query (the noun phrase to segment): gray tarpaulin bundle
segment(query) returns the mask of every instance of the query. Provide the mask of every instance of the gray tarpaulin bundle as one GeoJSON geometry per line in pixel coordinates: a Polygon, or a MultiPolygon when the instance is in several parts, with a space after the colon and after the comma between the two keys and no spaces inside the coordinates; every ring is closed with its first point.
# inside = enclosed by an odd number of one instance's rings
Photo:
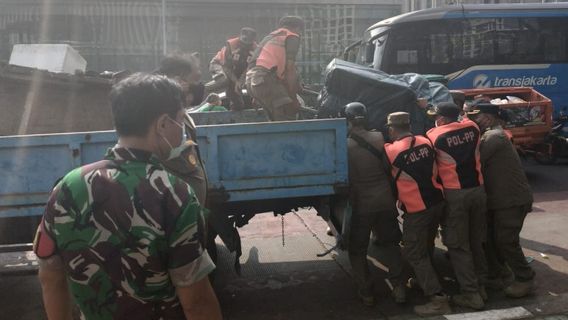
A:
{"type": "Polygon", "coordinates": [[[442,84],[435,82],[430,82],[423,76],[411,73],[396,75],[390,75],[381,71],[338,59],[333,59],[325,70],[325,85],[320,95],[319,102],[319,118],[335,117],[339,115],[344,105],[355,101],[363,103],[367,106],[369,129],[375,129],[385,132],[385,126],[388,114],[395,112],[402,111],[410,113],[412,121],[412,131],[417,134],[422,134],[430,126],[424,110],[418,107],[416,102],[418,97],[427,98],[430,104],[434,105],[438,103],[452,100],[449,90],[442,84]]]}

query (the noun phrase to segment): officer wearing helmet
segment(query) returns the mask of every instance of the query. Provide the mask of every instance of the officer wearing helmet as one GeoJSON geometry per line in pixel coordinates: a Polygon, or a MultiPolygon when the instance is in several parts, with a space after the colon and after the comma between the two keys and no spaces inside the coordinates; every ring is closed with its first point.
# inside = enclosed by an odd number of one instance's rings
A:
{"type": "Polygon", "coordinates": [[[348,121],[349,134],[348,139],[348,150],[350,193],[350,200],[353,210],[351,229],[348,251],[354,277],[358,287],[358,294],[364,304],[368,306],[374,305],[373,282],[369,274],[367,259],[367,250],[372,230],[373,236],[373,243],[379,250],[384,263],[389,269],[389,278],[393,286],[392,294],[395,300],[400,303],[405,302],[405,295],[404,286],[401,279],[402,267],[402,261],[399,243],[401,239],[401,234],[397,220],[398,214],[396,203],[387,174],[384,157],[384,138],[380,132],[366,130],[367,118],[366,108],[362,103],[354,102],[345,106],[345,114],[348,121]]]}

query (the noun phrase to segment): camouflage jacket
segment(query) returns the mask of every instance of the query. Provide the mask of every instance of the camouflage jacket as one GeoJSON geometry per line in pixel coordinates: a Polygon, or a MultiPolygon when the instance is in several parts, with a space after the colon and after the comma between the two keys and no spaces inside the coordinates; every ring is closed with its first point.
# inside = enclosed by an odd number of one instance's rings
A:
{"type": "Polygon", "coordinates": [[[60,265],[67,275],[70,291],[84,319],[185,319],[175,292],[175,286],[188,286],[207,276],[215,267],[207,252],[203,250],[200,244],[204,226],[201,208],[191,188],[183,181],[165,170],[158,160],[148,152],[115,146],[109,150],[104,160],[73,170],[62,179],[54,189],[48,202],[35,245],[35,251],[43,265],[60,265]]]}

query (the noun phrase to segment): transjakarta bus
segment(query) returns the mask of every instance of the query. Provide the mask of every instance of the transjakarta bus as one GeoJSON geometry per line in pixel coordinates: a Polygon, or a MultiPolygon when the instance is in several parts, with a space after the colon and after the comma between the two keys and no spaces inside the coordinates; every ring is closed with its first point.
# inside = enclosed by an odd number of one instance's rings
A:
{"type": "Polygon", "coordinates": [[[449,80],[449,87],[453,89],[469,88],[521,86],[530,86],[552,99],[557,113],[568,108],[568,3],[548,4],[467,5],[455,6],[417,11],[401,15],[379,22],[367,29],[362,40],[346,49],[345,56],[354,59],[361,64],[371,66],[391,74],[414,72],[422,74],[444,74],[449,80]]]}

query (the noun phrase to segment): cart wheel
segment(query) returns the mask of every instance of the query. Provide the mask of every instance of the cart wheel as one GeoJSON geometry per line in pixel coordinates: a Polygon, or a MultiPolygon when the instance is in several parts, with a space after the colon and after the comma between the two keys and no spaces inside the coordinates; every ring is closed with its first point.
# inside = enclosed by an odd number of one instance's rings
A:
{"type": "Polygon", "coordinates": [[[555,163],[557,159],[557,157],[552,154],[543,152],[537,152],[534,154],[534,158],[537,163],[544,165],[551,165],[555,163]]]}

